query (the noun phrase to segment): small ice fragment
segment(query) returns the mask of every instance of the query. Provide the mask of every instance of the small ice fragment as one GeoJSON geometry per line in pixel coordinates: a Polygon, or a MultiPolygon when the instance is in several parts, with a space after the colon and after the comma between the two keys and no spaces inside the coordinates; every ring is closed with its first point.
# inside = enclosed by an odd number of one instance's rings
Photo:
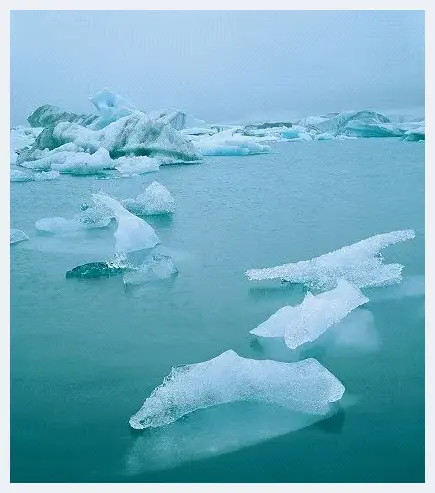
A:
{"type": "Polygon", "coordinates": [[[135,199],[126,199],[121,202],[123,206],[133,214],[141,216],[146,215],[169,214],[175,212],[175,200],[169,191],[162,185],[156,181],[154,181],[145,189],[143,193],[138,195],[135,199]]]}
{"type": "Polygon", "coordinates": [[[22,230],[14,229],[10,228],[10,244],[15,244],[24,241],[29,240],[29,238],[22,230]]]}

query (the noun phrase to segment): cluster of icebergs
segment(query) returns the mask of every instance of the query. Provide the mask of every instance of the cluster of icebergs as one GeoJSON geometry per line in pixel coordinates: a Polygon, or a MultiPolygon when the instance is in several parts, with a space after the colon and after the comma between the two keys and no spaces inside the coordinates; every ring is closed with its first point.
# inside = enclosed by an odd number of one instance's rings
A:
{"type": "MultiPolygon", "coordinates": [[[[231,349],[215,358],[199,363],[176,367],[152,393],[145,401],[139,411],[130,418],[130,426],[135,429],[155,428],[172,423],[183,416],[197,410],[225,403],[241,401],[259,402],[277,405],[293,411],[317,415],[326,415],[345,393],[345,387],[336,377],[315,359],[310,358],[290,363],[267,360],[255,360],[242,358],[231,349]]],[[[389,245],[416,237],[413,230],[402,230],[377,235],[310,260],[270,268],[249,270],[246,274],[249,280],[259,280],[280,278],[287,281],[306,285],[312,289],[324,290],[316,295],[309,291],[300,305],[283,307],[250,332],[258,337],[283,338],[290,351],[316,340],[332,326],[337,324],[356,308],[370,301],[359,288],[389,285],[401,282],[402,264],[384,264],[379,252],[389,245]]]]}
{"type": "MultiPolygon", "coordinates": [[[[102,173],[106,170],[117,170],[127,176],[158,171],[160,165],[171,164],[197,163],[205,156],[241,156],[265,153],[271,150],[268,143],[280,141],[303,141],[384,137],[395,137],[407,141],[425,141],[425,123],[423,119],[404,122],[373,111],[349,111],[319,116],[311,116],[292,122],[269,122],[245,125],[218,125],[199,120],[179,110],[166,110],[147,112],[139,110],[127,99],[107,89],[103,90],[89,98],[98,114],[76,114],[48,104],[38,107],[28,118],[29,127],[18,126],[11,129],[11,164],[39,172],[55,171],[62,173],[85,175],[102,173]]],[[[31,181],[25,179],[19,180],[15,168],[11,174],[11,181],[31,181]]]]}

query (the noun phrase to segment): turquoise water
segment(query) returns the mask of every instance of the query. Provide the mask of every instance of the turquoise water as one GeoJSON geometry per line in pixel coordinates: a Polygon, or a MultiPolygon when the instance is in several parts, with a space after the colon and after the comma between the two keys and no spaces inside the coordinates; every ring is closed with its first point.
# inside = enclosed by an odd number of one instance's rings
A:
{"type": "Polygon", "coordinates": [[[31,241],[11,246],[11,482],[152,482],[419,482],[424,480],[424,144],[384,139],[360,140],[273,144],[271,154],[246,157],[207,158],[199,165],[162,167],[160,172],[133,178],[100,180],[94,177],[66,177],[50,182],[11,183],[11,227],[25,230],[31,241]],[[290,360],[289,351],[257,344],[248,332],[282,306],[302,301],[304,289],[275,282],[249,283],[243,273],[248,269],[311,258],[375,234],[413,227],[416,239],[384,249],[385,259],[405,264],[401,286],[364,290],[371,300],[347,322],[354,343],[348,347],[320,346],[303,356],[314,356],[345,384],[347,397],[340,412],[327,420],[311,424],[303,418],[265,406],[242,403],[199,411],[170,426],[142,433],[129,429],[128,420],[174,365],[204,361],[232,348],[243,357],[290,360]],[[34,222],[43,217],[76,215],[82,202],[90,202],[90,194],[101,189],[120,199],[134,197],[154,179],[166,186],[176,198],[177,212],[170,218],[148,218],[180,271],[176,279],[125,291],[121,277],[83,281],[65,279],[65,272],[78,264],[110,257],[114,226],[67,237],[49,237],[36,232],[34,222]]]}

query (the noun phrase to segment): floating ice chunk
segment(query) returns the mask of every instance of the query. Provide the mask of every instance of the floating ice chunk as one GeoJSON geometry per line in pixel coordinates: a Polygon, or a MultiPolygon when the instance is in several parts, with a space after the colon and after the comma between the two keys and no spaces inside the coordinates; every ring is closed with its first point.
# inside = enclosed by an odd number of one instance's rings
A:
{"type": "Polygon", "coordinates": [[[162,255],[163,254],[154,254],[136,269],[129,272],[124,275],[124,285],[140,285],[152,281],[172,278],[179,273],[170,256],[162,255]]]}
{"type": "Polygon", "coordinates": [[[393,124],[368,121],[364,120],[352,119],[345,126],[342,130],[344,135],[362,138],[375,138],[398,137],[402,136],[404,132],[398,125],[393,124]]]}
{"type": "Polygon", "coordinates": [[[108,152],[105,148],[100,148],[92,154],[78,150],[77,146],[73,144],[67,144],[56,149],[42,153],[42,151],[36,154],[37,158],[29,161],[20,162],[20,166],[35,170],[47,171],[52,170],[60,172],[81,175],[85,175],[99,173],[106,169],[114,167],[113,162],[110,157],[108,152]]]}
{"type": "Polygon", "coordinates": [[[33,176],[32,176],[28,173],[15,169],[10,169],[10,182],[26,182],[31,181],[33,180],[33,176]]]}
{"type": "Polygon", "coordinates": [[[134,215],[127,210],[117,201],[101,191],[97,194],[93,194],[93,200],[97,206],[100,205],[105,206],[111,209],[116,219],[118,226],[115,232],[115,250],[119,253],[125,253],[152,248],[160,242],[160,241],[153,228],[143,220],[134,215]]]}
{"type": "Polygon", "coordinates": [[[418,141],[425,140],[425,125],[406,131],[403,136],[402,140],[407,141],[418,141]]]}
{"type": "Polygon", "coordinates": [[[169,214],[175,212],[175,200],[169,191],[162,185],[156,181],[154,181],[145,189],[143,193],[138,195],[135,199],[126,199],[121,202],[124,207],[132,213],[139,216],[146,215],[169,214]]]}
{"type": "Polygon", "coordinates": [[[334,136],[332,134],[325,132],[326,133],[319,134],[315,136],[315,140],[330,140],[334,139],[334,136]]]}
{"type": "Polygon", "coordinates": [[[404,265],[398,264],[384,264],[379,252],[384,248],[392,244],[414,238],[416,233],[412,230],[400,230],[376,235],[340,249],[309,260],[286,264],[270,268],[247,270],[246,275],[249,280],[282,279],[290,282],[304,284],[321,289],[332,289],[339,278],[343,278],[359,288],[392,284],[400,282],[402,278],[401,273],[404,265]]]}
{"type": "Polygon", "coordinates": [[[337,323],[349,314],[352,310],[369,301],[358,288],[356,288],[346,281],[340,279],[336,288],[315,296],[309,291],[301,304],[295,307],[291,306],[286,306],[280,309],[268,319],[249,332],[260,337],[284,337],[286,345],[291,349],[295,349],[305,343],[314,341],[331,326],[337,323]]]}
{"type": "Polygon", "coordinates": [[[29,240],[29,238],[22,230],[14,229],[10,228],[10,244],[15,244],[24,241],[29,240]]]}
{"type": "Polygon", "coordinates": [[[238,134],[234,134],[234,129],[228,129],[211,136],[204,137],[196,140],[194,143],[203,156],[224,156],[247,155],[265,153],[270,151],[270,146],[259,144],[254,137],[250,137],[238,134]]]}
{"type": "Polygon", "coordinates": [[[33,176],[34,181],[48,181],[53,180],[59,178],[60,174],[58,171],[53,170],[53,171],[35,173],[33,176]]]}
{"type": "Polygon", "coordinates": [[[160,165],[157,159],[144,156],[122,156],[114,161],[115,168],[122,173],[135,174],[139,174],[158,171],[160,165]]]}
{"type": "Polygon", "coordinates": [[[169,424],[184,416],[197,410],[225,403],[244,401],[266,403],[309,414],[326,414],[333,403],[341,399],[345,389],[342,383],[316,360],[311,358],[294,363],[285,363],[268,360],[254,360],[242,358],[232,350],[228,350],[217,357],[207,361],[173,368],[170,375],[164,379],[163,383],[152,392],[139,411],[130,418],[130,426],[135,429],[153,428],[169,424]]]}
{"type": "Polygon", "coordinates": [[[346,111],[338,114],[334,114],[315,124],[309,126],[315,129],[319,133],[323,133],[327,132],[336,135],[343,133],[346,127],[350,128],[350,122],[355,121],[360,122],[357,124],[361,129],[364,125],[368,126],[373,125],[377,128],[378,125],[386,124],[390,123],[390,119],[384,115],[368,110],[362,111],[346,111]]]}
{"type": "Polygon", "coordinates": [[[113,164],[111,159],[107,150],[102,147],[92,154],[89,154],[84,152],[80,152],[69,155],[62,163],[53,162],[51,166],[53,170],[59,171],[63,173],[67,173],[81,175],[86,175],[98,173],[108,168],[113,168],[113,164]]]}
{"type": "Polygon", "coordinates": [[[169,160],[173,163],[180,162],[197,162],[202,156],[196,151],[192,143],[169,125],[153,122],[147,115],[140,112],[135,112],[111,123],[98,131],[75,123],[63,122],[45,128],[38,137],[32,147],[19,155],[17,160],[17,164],[27,161],[32,161],[38,157],[38,152],[46,148],[50,150],[61,147],[66,144],[72,144],[88,153],[94,153],[101,147],[105,148],[112,158],[128,155],[137,155],[169,160]]]}
{"type": "Polygon", "coordinates": [[[111,221],[111,217],[104,209],[97,206],[98,207],[89,207],[79,213],[72,219],[67,219],[63,217],[55,217],[43,218],[35,222],[35,228],[39,231],[53,234],[73,232],[87,229],[102,228],[108,226],[111,221]]]}

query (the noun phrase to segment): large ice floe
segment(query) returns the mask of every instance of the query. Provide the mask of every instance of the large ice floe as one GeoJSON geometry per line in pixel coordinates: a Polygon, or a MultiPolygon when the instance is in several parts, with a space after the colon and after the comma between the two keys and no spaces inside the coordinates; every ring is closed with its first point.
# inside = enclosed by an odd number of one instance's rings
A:
{"type": "Polygon", "coordinates": [[[92,196],[94,203],[98,206],[108,208],[112,211],[117,223],[117,229],[115,232],[115,249],[116,253],[123,254],[136,251],[150,249],[157,245],[160,241],[154,230],[147,222],[131,213],[126,209],[117,201],[103,192],[103,190],[92,196]]]}
{"type": "Polygon", "coordinates": [[[26,233],[25,233],[21,230],[11,228],[10,231],[10,244],[15,244],[24,241],[29,240],[29,238],[26,233]]]}
{"type": "Polygon", "coordinates": [[[416,233],[412,230],[400,230],[376,235],[340,249],[309,260],[301,261],[268,268],[247,270],[246,275],[250,280],[280,279],[294,283],[304,284],[317,289],[332,289],[336,284],[338,279],[342,278],[360,288],[393,284],[401,281],[403,265],[399,264],[384,264],[380,251],[390,245],[414,238],[416,233]]]}
{"type": "Polygon", "coordinates": [[[260,144],[257,138],[236,133],[236,129],[228,129],[213,135],[198,138],[193,141],[196,147],[201,154],[205,156],[233,156],[259,154],[269,152],[270,148],[268,145],[260,144]]]}
{"type": "Polygon", "coordinates": [[[330,327],[346,317],[352,310],[369,301],[360,290],[341,278],[334,289],[315,296],[309,291],[302,303],[296,306],[286,306],[281,308],[268,319],[249,332],[259,337],[283,337],[288,348],[295,349],[303,344],[314,341],[330,327]]]}
{"type": "Polygon", "coordinates": [[[169,191],[162,185],[156,181],[154,181],[140,194],[134,199],[124,199],[121,203],[127,210],[134,214],[139,216],[150,215],[169,214],[175,212],[175,200],[169,191]]]}
{"type": "Polygon", "coordinates": [[[330,409],[332,404],[341,399],[345,390],[344,386],[338,379],[316,360],[312,358],[293,363],[285,363],[268,360],[255,360],[242,358],[231,349],[214,358],[204,362],[176,367],[172,368],[170,375],[166,377],[161,385],[155,389],[145,401],[140,410],[129,419],[130,426],[135,429],[155,428],[169,424],[192,412],[220,404],[242,401],[266,403],[309,414],[325,415],[330,409]]]}

